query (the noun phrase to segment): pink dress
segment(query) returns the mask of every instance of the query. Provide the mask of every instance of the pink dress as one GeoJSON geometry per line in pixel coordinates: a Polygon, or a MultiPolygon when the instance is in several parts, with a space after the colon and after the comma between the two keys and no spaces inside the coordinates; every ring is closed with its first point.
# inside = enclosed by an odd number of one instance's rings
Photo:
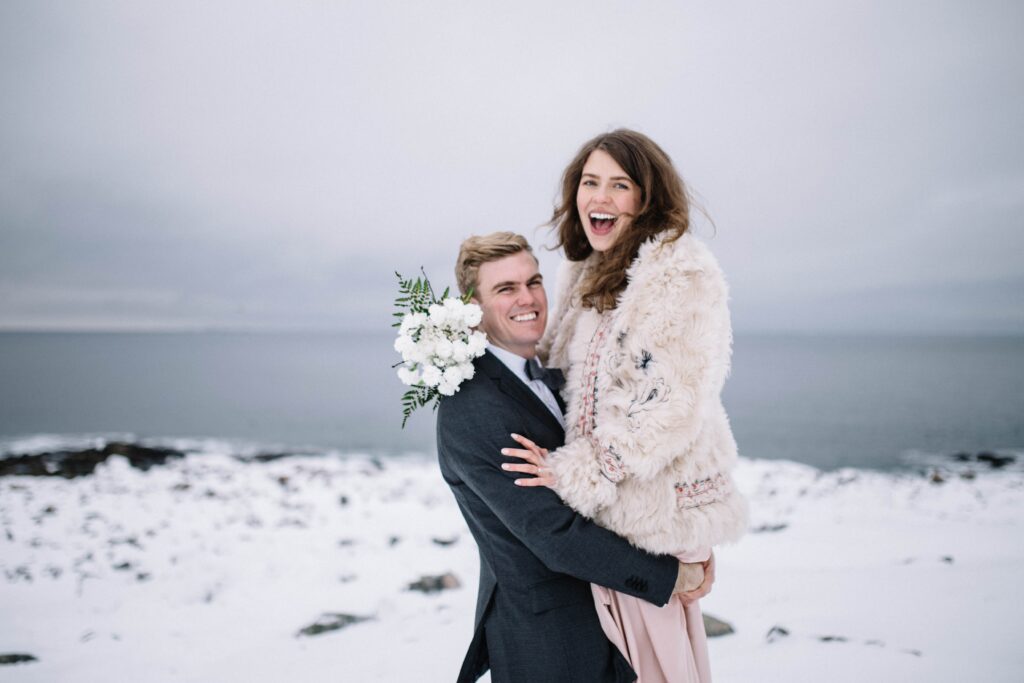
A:
{"type": "MultiPolygon", "coordinates": [[[[592,590],[600,622],[606,635],[630,663],[638,677],[637,683],[710,683],[711,679],[706,634],[699,602],[684,605],[677,595],[673,595],[667,605],[659,607],[640,599],[592,583],[592,590]]],[[[600,361],[601,340],[610,328],[612,315],[603,314],[594,333],[585,361],[582,392],[583,404],[576,427],[576,438],[592,438],[594,426],[594,404],[596,400],[596,377],[600,361]]],[[[675,553],[680,562],[704,562],[710,557],[710,547],[675,553]]]]}
{"type": "MultiPolygon", "coordinates": [[[[667,605],[659,607],[640,599],[592,583],[592,589],[600,622],[606,635],[627,659],[638,676],[638,683],[710,683],[711,679],[706,634],[699,602],[684,605],[677,595],[673,595],[667,605]]],[[[711,552],[706,549],[701,553],[682,553],[676,556],[683,562],[705,561],[711,552]]]]}

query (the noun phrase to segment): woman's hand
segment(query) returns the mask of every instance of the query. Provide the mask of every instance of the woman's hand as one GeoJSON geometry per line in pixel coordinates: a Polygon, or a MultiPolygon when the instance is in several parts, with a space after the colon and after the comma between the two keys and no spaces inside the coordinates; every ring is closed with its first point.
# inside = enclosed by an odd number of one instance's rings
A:
{"type": "Polygon", "coordinates": [[[501,454],[525,460],[527,464],[509,463],[502,464],[502,469],[510,471],[536,475],[532,478],[526,477],[516,479],[515,484],[521,486],[545,486],[549,488],[554,488],[556,484],[555,476],[547,466],[548,450],[540,447],[527,438],[517,434],[511,434],[512,438],[523,446],[523,449],[505,448],[501,450],[501,454]]]}

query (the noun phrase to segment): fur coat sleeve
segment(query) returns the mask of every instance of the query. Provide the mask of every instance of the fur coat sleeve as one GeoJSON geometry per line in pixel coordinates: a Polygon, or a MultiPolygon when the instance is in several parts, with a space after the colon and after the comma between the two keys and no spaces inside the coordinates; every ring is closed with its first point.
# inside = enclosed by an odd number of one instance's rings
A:
{"type": "MultiPolygon", "coordinates": [[[[636,501],[620,500],[622,496],[643,498],[647,507],[670,517],[683,510],[722,500],[707,496],[708,486],[720,486],[723,497],[731,487],[729,475],[737,453],[719,396],[729,370],[732,337],[727,304],[728,289],[716,260],[702,243],[686,234],[677,241],[665,244],[655,241],[644,244],[628,273],[628,284],[611,316],[607,333],[598,343],[601,358],[597,370],[592,418],[585,412],[581,359],[592,342],[589,335],[578,334],[580,313],[578,288],[589,262],[566,265],[559,277],[559,297],[551,333],[541,343],[549,364],[567,370],[568,443],[551,455],[550,462],[558,481],[557,492],[572,508],[629,537],[635,525],[615,522],[620,512],[634,508],[636,501]],[[585,437],[579,434],[580,419],[593,419],[593,432],[585,437]],[[687,507],[690,492],[699,504],[687,507]]],[[[719,529],[715,534],[709,526],[701,538],[711,544],[738,535],[739,530],[719,529]]],[[[724,526],[736,527],[741,513],[724,526]]]]}

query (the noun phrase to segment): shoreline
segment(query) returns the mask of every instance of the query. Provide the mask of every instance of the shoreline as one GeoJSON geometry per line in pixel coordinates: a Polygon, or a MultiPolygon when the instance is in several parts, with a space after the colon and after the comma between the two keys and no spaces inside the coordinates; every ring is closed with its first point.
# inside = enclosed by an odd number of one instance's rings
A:
{"type": "MultiPolygon", "coordinates": [[[[123,456],[111,456],[90,475],[76,478],[0,476],[0,654],[29,653],[38,660],[0,667],[7,681],[106,681],[113,661],[129,680],[280,680],[300,674],[304,680],[452,681],[471,634],[478,564],[476,547],[432,460],[421,456],[387,459],[302,455],[245,463],[224,453],[188,454],[147,470],[132,468],[123,456]],[[411,583],[452,575],[459,586],[428,592],[409,589],[411,583]],[[301,629],[333,621],[343,626],[314,636],[300,635],[301,629]]],[[[718,580],[703,609],[732,625],[736,633],[709,641],[715,681],[1015,680],[1024,666],[1014,635],[1023,625],[1016,586],[1024,555],[1018,539],[1024,525],[1024,473],[1010,468],[933,481],[921,475],[849,469],[829,472],[792,462],[741,460],[736,481],[751,501],[751,531],[736,545],[718,548],[718,580]]]]}

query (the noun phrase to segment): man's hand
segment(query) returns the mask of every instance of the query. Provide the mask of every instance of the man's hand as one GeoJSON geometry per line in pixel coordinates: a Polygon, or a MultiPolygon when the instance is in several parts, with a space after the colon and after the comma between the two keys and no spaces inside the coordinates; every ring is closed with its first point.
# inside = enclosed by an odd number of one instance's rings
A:
{"type": "MultiPolygon", "coordinates": [[[[680,597],[684,604],[689,604],[702,598],[711,592],[711,588],[715,578],[715,561],[713,551],[707,561],[695,565],[703,569],[703,580],[697,588],[691,590],[675,591],[680,597]]],[[[688,565],[680,562],[680,577],[677,581],[677,590],[684,573],[683,568],[688,565]]]]}

